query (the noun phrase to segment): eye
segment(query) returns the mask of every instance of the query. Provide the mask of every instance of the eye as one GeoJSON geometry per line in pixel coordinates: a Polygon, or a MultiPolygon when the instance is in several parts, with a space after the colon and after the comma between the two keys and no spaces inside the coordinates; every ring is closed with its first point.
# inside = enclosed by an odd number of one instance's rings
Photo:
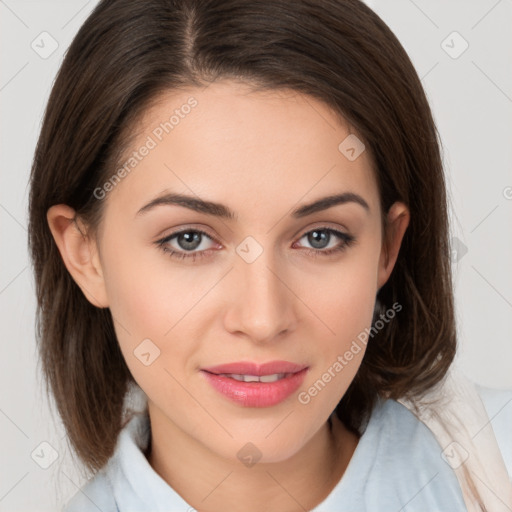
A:
{"type": "Polygon", "coordinates": [[[191,258],[193,262],[198,257],[204,257],[206,252],[209,250],[207,240],[213,243],[213,239],[204,231],[193,229],[187,229],[172,234],[156,242],[156,243],[164,252],[169,254],[172,257],[180,259],[191,258]]]}
{"type": "Polygon", "coordinates": [[[343,251],[355,242],[355,237],[332,228],[320,227],[305,233],[298,241],[305,239],[313,248],[313,249],[304,248],[308,253],[314,256],[320,255],[327,256],[337,252],[343,251]],[[336,238],[338,241],[336,244],[336,238]]]}
{"type": "MultiPolygon", "coordinates": [[[[186,229],[169,235],[162,239],[154,242],[160,247],[162,251],[177,259],[190,259],[194,261],[198,258],[202,258],[210,256],[212,247],[207,246],[215,241],[210,235],[203,231],[195,229],[186,229]]],[[[320,227],[305,233],[299,240],[306,239],[307,243],[311,244],[313,248],[304,248],[303,250],[314,257],[318,255],[327,256],[344,250],[354,243],[355,239],[353,236],[331,228],[324,227],[320,227]]]]}

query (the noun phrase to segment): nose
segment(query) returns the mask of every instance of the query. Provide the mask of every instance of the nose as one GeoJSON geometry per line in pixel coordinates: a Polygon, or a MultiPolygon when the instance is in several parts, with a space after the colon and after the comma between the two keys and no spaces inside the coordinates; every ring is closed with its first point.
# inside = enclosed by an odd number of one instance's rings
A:
{"type": "Polygon", "coordinates": [[[229,332],[245,337],[255,343],[268,343],[277,339],[283,334],[292,332],[297,325],[296,304],[297,300],[293,293],[293,283],[288,283],[283,271],[276,267],[271,258],[266,256],[267,250],[256,261],[249,263],[241,259],[236,262],[234,270],[231,274],[228,309],[225,316],[225,327],[229,332]]]}

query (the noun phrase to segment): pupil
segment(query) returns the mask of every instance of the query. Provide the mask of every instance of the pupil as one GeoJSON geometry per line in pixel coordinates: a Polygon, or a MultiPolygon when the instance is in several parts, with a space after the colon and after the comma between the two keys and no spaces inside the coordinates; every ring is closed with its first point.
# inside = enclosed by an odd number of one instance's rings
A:
{"type": "Polygon", "coordinates": [[[318,248],[324,248],[328,243],[330,234],[323,230],[316,230],[311,232],[308,236],[308,241],[313,247],[318,248]]]}
{"type": "Polygon", "coordinates": [[[187,232],[181,233],[178,237],[178,242],[181,248],[185,250],[193,250],[197,248],[200,244],[201,240],[201,234],[196,232],[187,232]]]}

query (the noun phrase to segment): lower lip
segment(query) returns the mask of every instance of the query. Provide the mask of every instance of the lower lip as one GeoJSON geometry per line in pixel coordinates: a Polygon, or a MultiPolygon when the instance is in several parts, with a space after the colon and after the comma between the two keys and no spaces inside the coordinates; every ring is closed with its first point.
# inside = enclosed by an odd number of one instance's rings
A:
{"type": "Polygon", "coordinates": [[[298,389],[303,382],[308,369],[305,369],[277,381],[268,383],[256,382],[243,382],[227,377],[210,373],[205,371],[201,371],[213,388],[229,399],[245,407],[268,407],[276,405],[282,402],[298,389]]]}

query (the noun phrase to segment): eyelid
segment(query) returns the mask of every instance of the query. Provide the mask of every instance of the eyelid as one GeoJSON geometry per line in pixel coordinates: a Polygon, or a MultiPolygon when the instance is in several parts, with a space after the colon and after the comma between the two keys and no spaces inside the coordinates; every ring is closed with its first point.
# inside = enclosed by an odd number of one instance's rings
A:
{"type": "MultiPolygon", "coordinates": [[[[156,236],[156,243],[188,231],[196,231],[205,235],[218,244],[220,244],[216,236],[211,233],[208,227],[201,224],[192,224],[188,225],[180,226],[176,231],[172,231],[171,233],[163,235],[161,233],[156,236]]],[[[313,225],[299,230],[293,235],[293,239],[299,239],[310,232],[316,229],[324,229],[326,230],[331,229],[335,231],[340,231],[344,234],[349,235],[349,230],[344,226],[327,221],[316,221],[313,225]]],[[[163,233],[168,232],[167,228],[163,233]]]]}
{"type": "Polygon", "coordinates": [[[170,238],[181,233],[192,231],[202,233],[207,236],[214,241],[218,243],[217,237],[210,232],[209,228],[201,224],[192,224],[188,225],[184,225],[179,227],[173,232],[173,228],[166,229],[159,233],[155,238],[155,243],[165,239],[170,238]],[[161,234],[166,233],[168,234],[161,234]]]}
{"type": "Polygon", "coordinates": [[[313,230],[318,229],[331,229],[335,231],[339,231],[348,234],[350,230],[345,226],[338,223],[327,221],[315,221],[313,224],[304,229],[299,230],[294,236],[294,237],[301,237],[313,230]],[[299,233],[303,233],[300,236],[299,233]]]}

